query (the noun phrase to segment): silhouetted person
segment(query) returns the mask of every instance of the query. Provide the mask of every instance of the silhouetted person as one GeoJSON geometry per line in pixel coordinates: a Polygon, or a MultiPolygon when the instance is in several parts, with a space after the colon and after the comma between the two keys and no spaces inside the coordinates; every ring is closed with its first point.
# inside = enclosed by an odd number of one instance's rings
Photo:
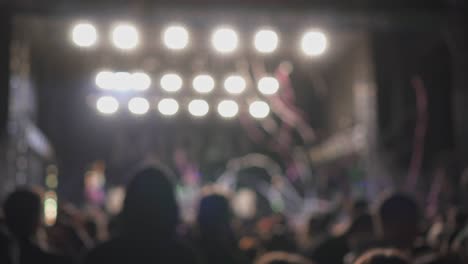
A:
{"type": "Polygon", "coordinates": [[[10,263],[28,264],[31,263],[69,263],[67,259],[47,252],[42,249],[33,241],[40,225],[41,207],[41,198],[35,193],[26,189],[18,189],[8,196],[4,204],[5,223],[11,236],[11,239],[7,246],[8,246],[7,252],[10,263]]]}
{"type": "Polygon", "coordinates": [[[378,207],[376,217],[378,230],[380,237],[383,241],[383,246],[397,248],[403,250],[412,251],[414,243],[419,233],[420,213],[419,207],[413,199],[406,195],[396,193],[398,194],[393,194],[385,198],[378,207]]]}
{"type": "Polygon", "coordinates": [[[153,263],[197,263],[196,258],[191,250],[177,238],[176,233],[179,217],[178,209],[172,184],[166,171],[160,168],[147,168],[138,172],[127,187],[127,192],[122,211],[122,229],[119,236],[99,246],[87,256],[85,263],[92,264],[110,263],[114,264],[153,263]]]}
{"type": "Polygon", "coordinates": [[[231,217],[232,215],[230,205],[228,200],[224,195],[213,193],[205,196],[201,199],[197,219],[199,231],[197,242],[204,261],[208,264],[220,264],[218,263],[231,264],[246,263],[247,259],[243,255],[238,246],[236,238],[231,227],[231,217]]]}
{"type": "Polygon", "coordinates": [[[396,250],[390,249],[375,249],[366,253],[357,259],[353,264],[409,264],[412,262],[400,252],[396,250]]]}

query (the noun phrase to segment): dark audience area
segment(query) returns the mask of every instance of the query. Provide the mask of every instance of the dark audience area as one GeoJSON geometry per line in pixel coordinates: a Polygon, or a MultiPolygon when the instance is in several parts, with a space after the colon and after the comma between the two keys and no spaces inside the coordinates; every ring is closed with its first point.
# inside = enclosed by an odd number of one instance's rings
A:
{"type": "Polygon", "coordinates": [[[206,186],[201,193],[196,216],[192,222],[182,221],[170,171],[159,167],[147,167],[137,172],[128,185],[122,211],[113,220],[109,215],[105,225],[98,224],[96,219],[85,213],[86,209],[73,211],[61,209],[54,225],[46,227],[42,222],[42,195],[38,190],[25,187],[16,189],[3,203],[3,216],[0,228],[0,263],[14,264],[45,263],[83,263],[87,264],[110,263],[202,263],[213,264],[217,263],[298,264],[352,264],[460,263],[468,263],[468,232],[467,213],[463,207],[452,205],[447,212],[439,211],[439,217],[432,219],[425,217],[420,204],[409,194],[399,192],[387,193],[374,201],[356,200],[348,211],[342,205],[337,212],[322,212],[310,215],[308,219],[301,219],[306,226],[301,228],[291,220],[294,216],[275,214],[247,220],[238,219],[231,209],[230,195],[215,186],[206,186]],[[346,215],[345,227],[336,231],[337,215],[346,215]],[[112,222],[113,232],[109,230],[112,222]]]}

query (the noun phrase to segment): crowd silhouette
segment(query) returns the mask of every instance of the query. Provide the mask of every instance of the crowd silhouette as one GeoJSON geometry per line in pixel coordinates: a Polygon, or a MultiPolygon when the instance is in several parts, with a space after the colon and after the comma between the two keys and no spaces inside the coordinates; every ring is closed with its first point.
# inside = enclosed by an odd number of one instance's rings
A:
{"type": "Polygon", "coordinates": [[[237,219],[231,210],[231,202],[228,196],[215,187],[206,187],[202,192],[195,221],[188,223],[180,220],[179,209],[170,172],[166,168],[154,166],[141,169],[134,176],[128,185],[122,211],[104,225],[94,216],[79,210],[62,206],[59,211],[56,223],[51,227],[44,227],[41,221],[42,204],[40,192],[29,188],[19,188],[10,194],[3,203],[3,216],[0,223],[0,263],[13,264],[52,263],[116,264],[145,263],[188,263],[213,264],[217,263],[238,264],[248,263],[263,264],[348,264],[468,263],[468,217],[463,207],[454,205],[430,219],[425,216],[419,204],[411,195],[403,193],[388,193],[369,204],[364,200],[356,200],[350,210],[340,209],[339,215],[346,215],[347,223],[339,232],[334,229],[337,212],[323,212],[309,217],[307,230],[296,228],[289,221],[288,216],[276,214],[246,221],[237,219]]]}

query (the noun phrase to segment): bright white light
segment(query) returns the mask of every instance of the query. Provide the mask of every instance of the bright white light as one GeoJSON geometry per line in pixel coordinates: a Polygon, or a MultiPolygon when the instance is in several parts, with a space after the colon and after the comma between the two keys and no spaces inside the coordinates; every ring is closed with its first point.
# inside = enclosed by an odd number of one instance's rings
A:
{"type": "Polygon", "coordinates": [[[184,27],[180,26],[170,26],[165,30],[163,35],[164,43],[169,49],[178,50],[184,49],[188,44],[189,40],[189,36],[188,32],[184,27]]]}
{"type": "Polygon", "coordinates": [[[258,51],[262,53],[270,53],[274,51],[275,51],[278,46],[279,40],[277,33],[271,30],[259,30],[255,35],[254,41],[254,45],[257,50],[258,51]]]}
{"type": "Polygon", "coordinates": [[[279,89],[279,83],[276,78],[267,76],[269,77],[264,77],[259,80],[258,83],[258,89],[262,94],[267,95],[271,95],[276,93],[279,89]]]}
{"type": "Polygon", "coordinates": [[[224,87],[226,91],[232,94],[238,94],[242,93],[245,89],[246,87],[246,83],[245,79],[241,76],[237,75],[232,75],[228,77],[227,77],[224,82],[224,87]]]}
{"type": "Polygon", "coordinates": [[[98,111],[103,114],[111,114],[115,113],[118,109],[119,108],[119,104],[117,100],[113,97],[109,96],[103,96],[98,99],[96,105],[98,111]]]}
{"type": "Polygon", "coordinates": [[[182,79],[178,74],[172,73],[170,73],[163,75],[160,81],[161,88],[168,92],[175,92],[181,89],[183,84],[183,80],[182,79]]]}
{"type": "Polygon", "coordinates": [[[97,33],[96,29],[92,24],[86,23],[82,23],[75,25],[72,30],[72,39],[74,43],[78,46],[83,47],[90,47],[94,45],[97,41],[97,33]]]}
{"type": "Polygon", "coordinates": [[[215,31],[212,36],[212,42],[213,46],[218,52],[223,53],[231,53],[237,48],[239,39],[237,34],[233,29],[229,28],[220,28],[216,30],[215,31]]]}
{"type": "Polygon", "coordinates": [[[217,108],[218,112],[222,117],[226,118],[230,118],[234,117],[238,114],[239,110],[239,106],[238,105],[235,101],[229,100],[224,100],[219,103],[217,108]]]}
{"type": "Polygon", "coordinates": [[[132,88],[138,91],[143,91],[148,89],[151,85],[151,79],[148,74],[141,72],[136,72],[132,74],[131,77],[132,88]]]}
{"type": "Polygon", "coordinates": [[[114,44],[116,47],[121,49],[126,50],[134,49],[139,43],[139,35],[137,29],[133,25],[127,24],[120,24],[113,29],[112,34],[112,40],[114,44]]]}
{"type": "Polygon", "coordinates": [[[127,91],[132,88],[132,75],[128,72],[117,72],[113,74],[112,82],[112,88],[119,91],[127,91]]]}
{"type": "Polygon", "coordinates": [[[43,209],[45,224],[48,226],[55,224],[58,210],[57,197],[56,193],[54,191],[50,191],[45,193],[44,205],[43,209]]]}
{"type": "Polygon", "coordinates": [[[132,98],[128,103],[128,108],[130,112],[136,115],[141,115],[146,114],[149,110],[150,106],[148,101],[144,98],[140,97],[134,97],[136,98],[132,98]]]}
{"type": "Polygon", "coordinates": [[[197,92],[202,93],[207,93],[211,92],[214,88],[215,84],[214,80],[210,75],[202,74],[203,75],[199,75],[194,78],[192,83],[193,87],[197,92]]]}
{"type": "Polygon", "coordinates": [[[200,117],[204,116],[208,113],[209,109],[209,105],[208,104],[205,100],[195,99],[190,102],[188,106],[189,113],[196,117],[200,117]]]}
{"type": "Polygon", "coordinates": [[[113,72],[107,71],[102,71],[98,73],[95,78],[95,82],[98,87],[105,90],[109,90],[113,88],[114,87],[112,87],[114,83],[113,80],[114,76],[113,72]]]}
{"type": "Polygon", "coordinates": [[[249,105],[249,112],[253,118],[261,119],[267,117],[270,111],[270,108],[267,103],[266,103],[262,101],[255,101],[249,105]]]}
{"type": "Polygon", "coordinates": [[[165,98],[167,99],[162,99],[158,104],[158,109],[160,113],[167,116],[171,116],[177,113],[179,109],[179,105],[177,101],[173,99],[169,98],[165,98]]]}
{"type": "Polygon", "coordinates": [[[317,31],[309,31],[304,34],[301,41],[301,46],[302,50],[306,55],[311,56],[316,56],[320,55],[324,53],[327,47],[327,39],[324,33],[317,31]]]}

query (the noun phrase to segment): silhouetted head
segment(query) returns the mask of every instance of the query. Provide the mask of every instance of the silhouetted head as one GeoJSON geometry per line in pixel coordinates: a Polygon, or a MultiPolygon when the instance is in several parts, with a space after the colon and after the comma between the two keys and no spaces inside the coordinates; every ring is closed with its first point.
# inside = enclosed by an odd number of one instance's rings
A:
{"type": "Polygon", "coordinates": [[[38,227],[39,227],[41,211],[41,199],[39,195],[27,189],[18,189],[9,195],[4,204],[5,223],[12,234],[19,238],[28,238],[34,235],[38,227]]]}
{"type": "Polygon", "coordinates": [[[198,214],[197,218],[198,224],[200,228],[203,233],[212,232],[226,231],[230,229],[231,219],[231,209],[229,201],[225,195],[218,193],[209,193],[204,196],[200,201],[198,214]]]}
{"type": "Polygon", "coordinates": [[[353,264],[409,264],[411,263],[406,256],[403,255],[400,251],[391,249],[376,249],[367,252],[357,259],[353,264]]]}
{"type": "Polygon", "coordinates": [[[413,243],[417,236],[419,231],[420,211],[416,202],[408,196],[404,194],[393,194],[382,200],[382,201],[378,207],[377,214],[377,225],[378,225],[381,237],[386,241],[399,248],[408,249],[412,247],[413,243]]]}
{"type": "Polygon", "coordinates": [[[137,172],[129,184],[127,190],[122,212],[123,226],[123,232],[129,235],[141,237],[142,236],[150,236],[154,238],[166,238],[175,234],[178,222],[178,208],[172,184],[169,178],[169,173],[162,168],[150,167],[137,172]]]}
{"type": "Polygon", "coordinates": [[[299,255],[287,253],[285,252],[271,252],[262,256],[259,260],[254,263],[257,264],[312,264],[312,262],[306,259],[299,255]]]}

